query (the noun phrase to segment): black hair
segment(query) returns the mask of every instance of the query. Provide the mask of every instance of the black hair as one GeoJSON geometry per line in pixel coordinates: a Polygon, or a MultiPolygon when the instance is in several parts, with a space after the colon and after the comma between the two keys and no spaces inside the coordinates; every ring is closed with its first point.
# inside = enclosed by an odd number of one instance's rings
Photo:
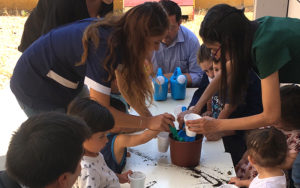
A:
{"type": "Polygon", "coordinates": [[[90,132],[85,122],[77,118],[72,117],[62,113],[50,112],[30,117],[26,120],[13,135],[8,148],[6,162],[6,168],[8,175],[20,183],[31,188],[40,188],[55,182],[63,173],[67,172],[74,173],[80,161],[83,154],[83,142],[90,136],[90,132]]]}
{"type": "Polygon", "coordinates": [[[240,10],[226,4],[220,4],[210,8],[205,16],[200,28],[199,34],[205,43],[213,43],[217,42],[221,44],[221,54],[220,59],[222,72],[221,73],[221,78],[220,93],[221,99],[227,98],[226,90],[229,91],[229,99],[233,105],[237,105],[243,100],[241,100],[248,85],[248,72],[252,65],[251,52],[251,48],[254,34],[256,29],[253,24],[244,14],[244,10],[240,10]],[[228,90],[227,85],[226,54],[229,54],[231,66],[230,88],[228,90]]]}
{"type": "Polygon", "coordinates": [[[99,132],[104,132],[109,130],[113,128],[114,126],[114,119],[112,115],[109,110],[94,100],[91,99],[87,97],[88,98],[77,98],[72,101],[69,105],[68,108],[67,113],[71,115],[77,116],[83,119],[91,130],[92,134],[99,132]]]}
{"type": "Polygon", "coordinates": [[[247,149],[248,153],[257,164],[262,167],[274,167],[282,164],[285,160],[288,148],[287,145],[286,136],[279,130],[273,127],[270,128],[259,129],[251,130],[247,137],[247,149]]]}
{"type": "Polygon", "coordinates": [[[159,3],[161,4],[168,14],[168,16],[172,16],[175,15],[176,19],[177,24],[180,20],[181,20],[182,16],[181,8],[178,5],[178,4],[172,1],[168,0],[160,0],[159,3]]]}
{"type": "Polygon", "coordinates": [[[210,49],[209,49],[204,45],[206,44],[202,44],[199,49],[198,52],[197,56],[198,60],[198,63],[201,63],[205,61],[212,61],[212,59],[210,49]]]}
{"type": "Polygon", "coordinates": [[[300,88],[298,85],[292,84],[294,85],[287,85],[280,88],[281,102],[281,118],[284,125],[290,128],[295,129],[300,129],[300,88]]]}

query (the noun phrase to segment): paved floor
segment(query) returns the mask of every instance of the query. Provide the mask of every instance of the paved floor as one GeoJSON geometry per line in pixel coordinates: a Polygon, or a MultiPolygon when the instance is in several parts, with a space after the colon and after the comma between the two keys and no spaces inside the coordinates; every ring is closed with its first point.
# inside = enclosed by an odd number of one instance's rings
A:
{"type": "Polygon", "coordinates": [[[26,120],[27,118],[25,114],[21,109],[18,104],[15,98],[10,89],[8,83],[3,90],[0,90],[0,112],[1,116],[0,133],[0,170],[4,168],[5,155],[7,151],[8,146],[11,136],[16,129],[20,126],[22,122],[26,120]]]}

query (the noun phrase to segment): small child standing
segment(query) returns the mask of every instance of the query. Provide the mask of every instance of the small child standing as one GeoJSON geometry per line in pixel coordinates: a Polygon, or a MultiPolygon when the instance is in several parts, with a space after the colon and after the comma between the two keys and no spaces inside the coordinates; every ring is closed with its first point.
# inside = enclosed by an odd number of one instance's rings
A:
{"type": "MultiPolygon", "coordinates": [[[[282,113],[281,122],[275,127],[284,133],[283,134],[286,136],[286,141],[288,148],[286,158],[284,162],[280,167],[285,170],[290,170],[295,159],[297,155],[300,151],[300,118],[299,120],[300,108],[299,104],[300,98],[300,87],[296,85],[287,85],[280,88],[281,106],[281,115],[282,113]]],[[[247,158],[247,153],[245,153],[243,157],[240,161],[236,166],[236,173],[238,178],[245,180],[253,179],[257,175],[257,171],[249,162],[247,158]]]]}
{"type": "Polygon", "coordinates": [[[287,145],[285,135],[280,131],[273,127],[269,127],[271,128],[258,129],[251,131],[247,137],[247,151],[248,159],[251,165],[257,170],[258,174],[251,182],[251,179],[245,180],[241,180],[238,178],[231,178],[230,182],[240,187],[244,187],[245,186],[251,188],[263,188],[267,187],[286,188],[286,178],[281,166],[284,162],[286,158],[287,152],[287,145]]]}
{"type": "MultiPolygon", "coordinates": [[[[81,99],[76,99],[69,105],[67,113],[81,118],[86,122],[92,133],[91,137],[84,141],[83,145],[84,149],[84,155],[81,161],[81,173],[73,187],[78,188],[85,188],[89,187],[104,188],[119,188],[120,184],[117,176],[107,165],[102,154],[101,155],[100,150],[106,145],[107,141],[107,131],[113,128],[114,124],[114,119],[110,111],[95,101],[88,98],[79,98],[81,99]]],[[[125,178],[132,171],[129,171],[125,173],[123,175],[125,178]]]]}

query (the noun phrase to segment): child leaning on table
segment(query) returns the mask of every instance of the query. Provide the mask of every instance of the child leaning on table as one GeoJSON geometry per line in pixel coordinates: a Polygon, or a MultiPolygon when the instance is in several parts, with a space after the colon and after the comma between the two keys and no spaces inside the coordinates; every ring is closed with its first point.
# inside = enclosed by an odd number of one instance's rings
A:
{"type": "Polygon", "coordinates": [[[276,187],[277,188],[286,188],[286,177],[281,165],[283,164],[286,158],[287,154],[287,145],[285,135],[279,130],[273,127],[269,127],[271,128],[256,129],[250,132],[247,138],[247,157],[250,163],[258,172],[257,176],[253,179],[242,180],[238,178],[231,178],[230,183],[234,184],[239,187],[260,188],[276,187]]]}
{"type": "MultiPolygon", "coordinates": [[[[78,116],[84,119],[87,123],[92,129],[92,132],[99,133],[103,132],[108,133],[105,137],[103,142],[104,144],[99,143],[100,147],[95,150],[94,155],[96,154],[101,157],[107,169],[107,165],[110,171],[114,171],[117,175],[121,183],[125,183],[128,182],[128,174],[132,171],[128,171],[122,174],[121,173],[125,165],[126,161],[127,147],[134,146],[145,143],[150,140],[158,134],[158,131],[153,131],[147,130],[143,133],[138,135],[114,134],[109,133],[114,125],[114,121],[112,116],[108,110],[104,107],[95,101],[89,98],[79,98],[81,99],[76,99],[69,105],[68,112],[69,114],[78,116]],[[101,153],[97,153],[100,151],[101,149],[101,153]]],[[[87,151],[89,149],[85,148],[87,151]]],[[[84,157],[84,159],[88,157],[84,157]]]]}
{"type": "MultiPolygon", "coordinates": [[[[146,130],[143,132],[139,134],[129,135],[131,134],[121,134],[119,133],[123,131],[128,132],[128,129],[113,128],[108,135],[108,142],[105,146],[101,151],[108,166],[116,173],[121,173],[126,163],[127,147],[132,147],[143,144],[149,141],[153,138],[156,137],[159,132],[159,131],[146,130]]],[[[114,107],[120,111],[125,112],[126,112],[126,104],[120,100],[116,99],[111,99],[110,105],[114,107]]]]}
{"type": "MultiPolygon", "coordinates": [[[[82,188],[93,187],[100,188],[104,187],[115,188],[119,188],[120,184],[119,180],[115,173],[108,167],[105,161],[103,156],[100,152],[107,142],[107,132],[114,127],[114,119],[110,111],[95,101],[88,98],[80,98],[72,101],[68,107],[68,114],[82,118],[86,123],[90,129],[92,134],[88,139],[84,141],[83,145],[84,149],[84,153],[81,162],[81,173],[73,187],[76,188],[82,188]]],[[[124,182],[128,182],[128,178],[127,175],[132,171],[128,171],[123,174],[119,175],[120,179],[125,180],[124,182]]]]}

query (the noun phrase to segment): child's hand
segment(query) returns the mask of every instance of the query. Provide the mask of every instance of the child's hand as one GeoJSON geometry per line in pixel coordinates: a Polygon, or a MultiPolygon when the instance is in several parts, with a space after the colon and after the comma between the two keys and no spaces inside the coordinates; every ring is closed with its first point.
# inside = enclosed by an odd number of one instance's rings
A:
{"type": "Polygon", "coordinates": [[[129,180],[128,175],[134,173],[130,170],[128,170],[128,171],[121,174],[116,174],[119,180],[119,182],[123,184],[124,183],[129,183],[129,180]]]}
{"type": "Polygon", "coordinates": [[[232,177],[228,183],[230,184],[234,184],[239,187],[243,185],[240,184],[241,180],[240,179],[236,177],[232,177]]]}
{"type": "Polygon", "coordinates": [[[232,177],[228,183],[231,184],[233,184],[239,187],[249,187],[250,184],[252,180],[251,179],[247,180],[242,180],[236,177],[233,177],[233,179],[232,177]]]}

